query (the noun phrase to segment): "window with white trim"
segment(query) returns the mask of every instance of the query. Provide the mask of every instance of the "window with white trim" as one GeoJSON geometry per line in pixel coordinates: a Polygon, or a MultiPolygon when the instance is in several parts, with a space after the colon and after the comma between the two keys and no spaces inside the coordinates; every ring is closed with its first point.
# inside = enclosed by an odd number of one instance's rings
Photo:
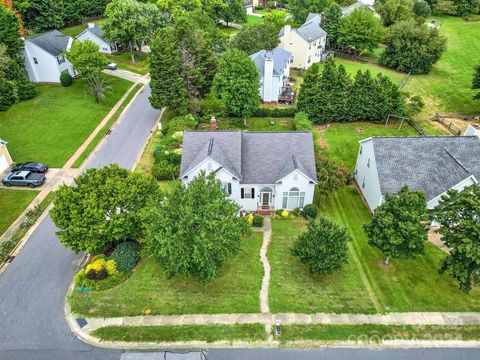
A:
{"type": "Polygon", "coordinates": [[[33,57],[34,64],[38,64],[38,62],[37,58],[33,57]]]}
{"type": "Polygon", "coordinates": [[[367,167],[370,167],[370,158],[368,158],[367,165],[367,167]]]}
{"type": "Polygon", "coordinates": [[[283,192],[283,202],[282,206],[284,209],[288,209],[303,208],[304,206],[305,196],[305,192],[301,192],[298,188],[294,187],[295,188],[291,188],[288,192],[283,192]]]}
{"type": "Polygon", "coordinates": [[[254,199],[255,197],[255,188],[241,188],[241,199],[254,199]]]}
{"type": "Polygon", "coordinates": [[[232,193],[232,187],[230,182],[223,182],[221,183],[222,189],[227,193],[225,194],[231,195],[232,193]]]}

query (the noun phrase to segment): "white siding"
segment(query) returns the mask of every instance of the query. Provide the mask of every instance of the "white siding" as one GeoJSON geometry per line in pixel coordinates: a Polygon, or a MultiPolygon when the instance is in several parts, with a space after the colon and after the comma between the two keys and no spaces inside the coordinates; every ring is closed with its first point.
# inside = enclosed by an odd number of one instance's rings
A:
{"type": "MultiPolygon", "coordinates": [[[[305,192],[305,196],[304,205],[313,203],[314,190],[315,186],[305,175],[298,171],[295,171],[285,177],[280,183],[276,185],[275,202],[275,209],[283,209],[283,193],[288,191],[293,188],[298,188],[300,192],[305,192]]],[[[287,208],[289,211],[294,209],[287,208]]]]}
{"type": "Polygon", "coordinates": [[[57,58],[26,39],[23,53],[25,61],[25,65],[30,81],[35,82],[60,83],[60,75],[62,71],[66,70],[73,76],[75,76],[72,65],[66,60],[62,64],[58,64],[57,58]],[[36,58],[37,64],[34,63],[36,58]]]}
{"type": "Polygon", "coordinates": [[[360,142],[360,146],[355,171],[355,179],[372,212],[374,211],[377,206],[381,204],[382,200],[382,196],[378,176],[378,172],[376,164],[372,139],[367,139],[360,142]]]}
{"type": "MultiPolygon", "coordinates": [[[[477,178],[476,180],[474,176],[470,176],[454,186],[451,189],[462,191],[465,187],[473,185],[478,183],[477,178]]],[[[446,194],[446,191],[435,198],[431,200],[427,203],[427,207],[428,209],[432,209],[436,207],[439,203],[439,199],[440,200],[442,196],[446,194]]]]}
{"type": "Polygon", "coordinates": [[[93,34],[89,31],[84,31],[79,35],[77,36],[77,40],[83,42],[87,40],[93,41],[95,43],[100,47],[99,52],[106,54],[111,54],[112,52],[116,52],[116,48],[115,46],[111,47],[109,43],[98,37],[94,34],[93,34]]]}
{"type": "Polygon", "coordinates": [[[480,128],[476,128],[471,125],[468,125],[467,129],[464,135],[467,136],[476,136],[480,138],[480,128]]]}
{"type": "Polygon", "coordinates": [[[285,32],[284,36],[281,37],[279,47],[284,49],[292,53],[293,60],[291,64],[291,67],[299,69],[307,69],[312,65],[321,61],[320,52],[325,49],[326,37],[324,36],[309,43],[301,37],[293,30],[288,26],[284,28],[285,32]],[[322,49],[318,50],[319,45],[322,49]]]}

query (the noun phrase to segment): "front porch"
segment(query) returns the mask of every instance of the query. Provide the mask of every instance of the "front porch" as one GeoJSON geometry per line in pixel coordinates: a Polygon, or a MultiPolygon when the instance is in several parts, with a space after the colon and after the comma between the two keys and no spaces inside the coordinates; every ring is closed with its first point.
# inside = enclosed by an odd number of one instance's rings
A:
{"type": "Polygon", "coordinates": [[[270,215],[273,211],[274,213],[275,209],[274,206],[268,205],[263,205],[259,204],[257,207],[257,209],[254,213],[257,215],[270,215]]]}

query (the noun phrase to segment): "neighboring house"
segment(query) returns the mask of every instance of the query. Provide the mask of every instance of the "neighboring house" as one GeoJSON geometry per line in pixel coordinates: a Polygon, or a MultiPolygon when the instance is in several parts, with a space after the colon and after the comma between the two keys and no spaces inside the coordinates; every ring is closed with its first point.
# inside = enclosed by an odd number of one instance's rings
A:
{"type": "Polygon", "coordinates": [[[238,203],[242,211],[272,211],[276,209],[289,209],[301,208],[313,202],[314,187],[317,182],[314,154],[313,138],[311,132],[260,132],[238,131],[185,131],[183,137],[183,145],[180,176],[181,181],[186,185],[202,171],[209,173],[215,173],[216,178],[221,181],[224,188],[230,199],[238,203]]]}
{"type": "Polygon", "coordinates": [[[279,47],[288,51],[292,54],[291,65],[293,68],[302,69],[307,69],[313,64],[322,61],[326,58],[325,43],[326,45],[327,34],[321,27],[321,14],[311,13],[304,24],[298,28],[294,29],[289,25],[285,25],[281,30],[279,34],[279,38],[280,42],[279,47]]]}
{"type": "Polygon", "coordinates": [[[109,41],[103,34],[101,25],[93,23],[89,23],[86,29],[78,35],[77,34],[76,39],[82,42],[88,40],[92,41],[97,44],[100,48],[99,52],[106,54],[111,54],[118,51],[117,45],[109,42],[109,41]]]}
{"type": "Polygon", "coordinates": [[[271,51],[262,50],[250,56],[259,71],[261,85],[259,90],[262,101],[269,103],[275,103],[283,99],[282,96],[294,98],[288,86],[288,80],[290,72],[290,67],[291,53],[283,49],[277,47],[271,51]]]}
{"type": "Polygon", "coordinates": [[[67,72],[72,76],[76,76],[72,64],[61,54],[70,49],[73,42],[73,38],[65,35],[55,29],[40,35],[34,36],[25,40],[25,45],[23,54],[25,61],[25,65],[30,81],[35,82],[39,82],[60,83],[60,73],[67,72]]]}
{"type": "Polygon", "coordinates": [[[359,9],[364,9],[372,11],[375,15],[376,17],[380,17],[379,16],[374,10],[374,1],[366,0],[361,0],[363,1],[358,1],[348,6],[341,9],[343,17],[346,17],[350,15],[354,10],[359,9]]]}
{"type": "Polygon", "coordinates": [[[9,168],[13,161],[7,148],[7,142],[1,139],[0,140],[0,174],[4,172],[5,170],[9,168]]]}
{"type": "Polygon", "coordinates": [[[432,209],[437,205],[440,198],[446,191],[453,188],[461,191],[464,187],[478,183],[480,179],[480,140],[474,136],[430,136],[428,137],[372,137],[361,141],[355,171],[355,179],[369,206],[372,211],[383,202],[386,194],[397,194],[405,184],[412,190],[421,190],[426,193],[428,209],[432,209]]]}
{"type": "Polygon", "coordinates": [[[474,125],[468,125],[467,129],[464,135],[469,136],[478,136],[476,137],[480,138],[480,125],[476,125],[478,124],[474,125]]]}

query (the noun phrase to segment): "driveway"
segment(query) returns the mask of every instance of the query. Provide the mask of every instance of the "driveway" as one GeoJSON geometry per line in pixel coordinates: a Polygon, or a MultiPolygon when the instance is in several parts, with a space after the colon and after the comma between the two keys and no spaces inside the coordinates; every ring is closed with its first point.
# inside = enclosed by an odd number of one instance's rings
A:
{"type": "Polygon", "coordinates": [[[143,78],[143,75],[140,75],[130,71],[122,69],[112,70],[106,69],[102,71],[107,74],[125,79],[133,82],[137,82],[143,78]]]}

